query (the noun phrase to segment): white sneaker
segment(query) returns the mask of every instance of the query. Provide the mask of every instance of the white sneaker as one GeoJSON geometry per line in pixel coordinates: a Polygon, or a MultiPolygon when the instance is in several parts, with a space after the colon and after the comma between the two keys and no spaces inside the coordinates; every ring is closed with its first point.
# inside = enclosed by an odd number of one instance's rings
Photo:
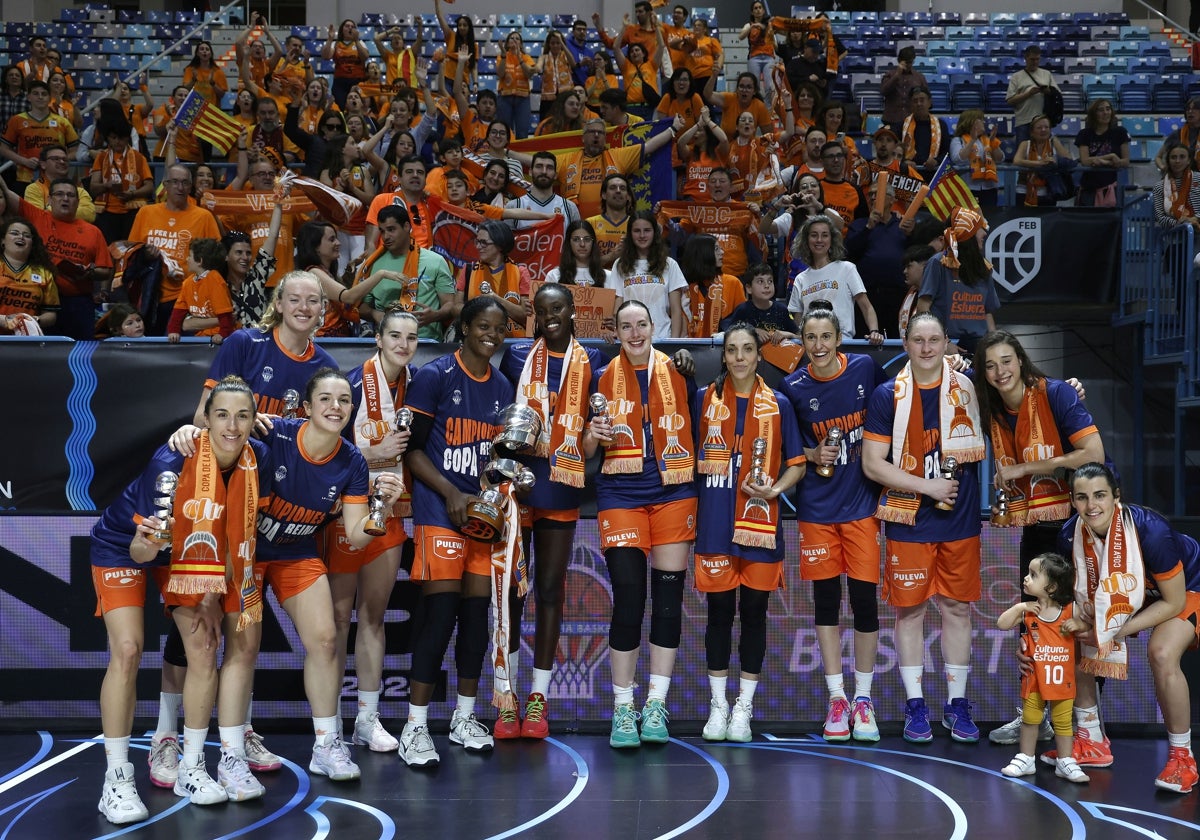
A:
{"type": "MultiPolygon", "coordinates": [[[[1019,708],[1016,718],[1000,727],[992,730],[989,734],[989,740],[994,743],[1004,745],[1018,744],[1022,722],[1022,714],[1019,708]]],[[[1038,736],[1038,741],[1048,741],[1053,740],[1054,734],[1051,721],[1046,715],[1040,724],[1038,736]]]]}
{"type": "Polygon", "coordinates": [[[382,752],[388,752],[398,750],[398,741],[382,726],[377,711],[357,716],[354,727],[353,741],[354,745],[366,745],[371,751],[382,752]]]}
{"type": "Polygon", "coordinates": [[[1073,757],[1065,757],[1057,759],[1055,770],[1055,775],[1071,782],[1080,784],[1090,782],[1090,777],[1083,772],[1079,765],[1073,757]]]}
{"type": "Polygon", "coordinates": [[[152,740],[148,760],[150,771],[150,779],[155,786],[163,788],[173,788],[178,777],[179,762],[181,751],[177,738],[172,735],[158,740],[152,740]]]}
{"type": "Polygon", "coordinates": [[[703,739],[709,741],[724,741],[727,735],[730,710],[727,702],[712,698],[710,702],[710,714],[702,732],[703,739]]]}
{"type": "Polygon", "coordinates": [[[872,700],[868,697],[860,696],[855,698],[852,708],[852,738],[857,741],[866,742],[878,742],[880,737],[872,700]]]}
{"type": "Polygon", "coordinates": [[[753,737],[750,726],[750,721],[753,715],[752,703],[739,697],[735,702],[731,710],[727,735],[728,740],[742,743],[751,741],[753,737]]]}
{"type": "Polygon", "coordinates": [[[406,723],[399,740],[398,751],[399,756],[409,767],[430,767],[437,766],[440,760],[427,726],[423,724],[406,723]]]}
{"type": "Polygon", "coordinates": [[[1034,775],[1036,771],[1036,762],[1033,756],[1022,753],[1017,753],[1010,763],[1001,770],[1002,774],[1009,777],[1018,777],[1034,775]]]}
{"type": "Polygon", "coordinates": [[[208,774],[202,756],[199,763],[192,767],[188,767],[180,763],[178,777],[174,786],[175,795],[188,798],[193,805],[212,805],[227,801],[228,796],[224,788],[208,774]]]}
{"type": "Polygon", "coordinates": [[[265,793],[265,788],[252,774],[246,760],[222,749],[218,769],[218,781],[225,790],[229,800],[238,802],[262,797],[265,793]]]}
{"type": "Polygon", "coordinates": [[[334,781],[348,781],[360,778],[361,773],[358,765],[353,762],[348,748],[339,736],[335,736],[328,744],[314,744],[309,767],[310,772],[327,777],[334,781]]]}
{"type": "Polygon", "coordinates": [[[267,772],[282,769],[282,759],[267,749],[261,736],[251,729],[246,729],[244,733],[246,762],[251,770],[255,772],[267,772]]]}
{"type": "Polygon", "coordinates": [[[480,752],[489,751],[494,748],[494,740],[488,728],[477,720],[474,714],[465,715],[456,709],[451,720],[450,742],[461,745],[469,752],[480,752]]]}
{"type": "Polygon", "coordinates": [[[131,762],[126,762],[120,766],[106,772],[101,798],[98,805],[99,812],[111,823],[119,825],[148,819],[148,811],[138,794],[134,778],[134,768],[131,762]]]}

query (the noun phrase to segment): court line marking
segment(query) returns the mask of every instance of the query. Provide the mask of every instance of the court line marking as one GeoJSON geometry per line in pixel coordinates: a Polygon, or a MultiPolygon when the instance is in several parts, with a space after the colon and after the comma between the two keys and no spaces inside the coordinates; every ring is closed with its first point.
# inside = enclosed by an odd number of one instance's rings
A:
{"type": "Polygon", "coordinates": [[[546,811],[522,824],[490,837],[488,840],[499,840],[510,837],[534,827],[550,819],[565,809],[582,794],[589,781],[589,771],[586,761],[582,755],[564,743],[554,738],[546,738],[545,742],[563,751],[574,760],[576,767],[576,779],[571,791],[566,794],[558,803],[546,811]]]}
{"type": "Polygon", "coordinates": [[[707,820],[723,805],[728,796],[730,785],[728,773],[722,764],[703,749],[676,738],[671,738],[669,742],[683,747],[702,757],[713,769],[718,781],[717,789],[709,803],[703,810],[686,823],[665,834],[659,835],[655,840],[666,840],[679,836],[707,820]]]}

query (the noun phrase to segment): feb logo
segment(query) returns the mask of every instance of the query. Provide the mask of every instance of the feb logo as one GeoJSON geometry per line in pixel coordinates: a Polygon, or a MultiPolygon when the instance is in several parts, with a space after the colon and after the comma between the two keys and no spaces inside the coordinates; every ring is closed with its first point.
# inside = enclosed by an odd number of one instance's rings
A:
{"type": "Polygon", "coordinates": [[[1011,293],[1016,293],[1035,279],[1040,271],[1042,262],[1042,221],[1040,217],[1020,217],[1001,224],[989,234],[985,247],[985,255],[993,266],[993,275],[997,283],[1011,293]]]}

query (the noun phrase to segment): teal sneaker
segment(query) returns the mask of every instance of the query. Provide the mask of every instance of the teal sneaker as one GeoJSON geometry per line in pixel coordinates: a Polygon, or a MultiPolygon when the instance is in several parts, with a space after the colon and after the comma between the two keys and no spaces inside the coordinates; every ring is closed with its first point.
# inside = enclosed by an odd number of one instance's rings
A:
{"type": "Polygon", "coordinates": [[[618,704],[614,709],[610,739],[610,746],[617,749],[626,748],[636,748],[640,746],[637,722],[638,715],[632,703],[618,704]]]}
{"type": "Polygon", "coordinates": [[[667,725],[670,716],[663,700],[655,698],[647,700],[642,712],[641,741],[652,743],[666,743],[670,740],[667,725]]]}

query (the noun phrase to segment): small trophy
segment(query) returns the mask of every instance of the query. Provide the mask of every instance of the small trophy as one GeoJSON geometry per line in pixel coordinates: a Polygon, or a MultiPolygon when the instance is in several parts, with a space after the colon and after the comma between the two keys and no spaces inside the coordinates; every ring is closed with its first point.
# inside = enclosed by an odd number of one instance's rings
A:
{"type": "Polygon", "coordinates": [[[491,295],[494,293],[491,284],[487,281],[483,281],[480,285],[480,295],[491,295]]]}
{"type": "MultiPolygon", "coordinates": [[[[958,462],[954,457],[948,456],[943,461],[941,468],[941,477],[947,480],[953,480],[958,466],[958,462]]],[[[949,511],[954,509],[954,503],[950,502],[937,502],[935,506],[939,510],[949,511]]]]}
{"type": "Polygon", "coordinates": [[[767,445],[766,438],[758,437],[752,442],[752,455],[750,475],[749,479],[751,484],[757,486],[764,486],[769,483],[765,469],[767,445]]]}
{"type": "Polygon", "coordinates": [[[163,471],[155,479],[153,503],[155,505],[154,516],[163,522],[162,526],[152,534],[152,538],[166,545],[171,544],[172,536],[169,520],[171,516],[179,479],[177,474],[169,471],[163,471]]]}
{"type": "Polygon", "coordinates": [[[288,389],[283,396],[283,417],[286,419],[293,419],[297,417],[300,404],[300,394],[294,389],[288,389]]]}
{"type": "Polygon", "coordinates": [[[408,430],[411,427],[413,419],[413,413],[411,409],[407,407],[401,407],[396,410],[394,420],[394,427],[397,432],[408,430]]]}
{"type": "MultiPolygon", "coordinates": [[[[824,443],[825,446],[839,446],[844,436],[843,432],[840,428],[835,426],[830,428],[824,443]]],[[[823,464],[816,467],[816,473],[823,477],[828,478],[832,477],[834,470],[834,464],[823,464]]]]}
{"type": "Polygon", "coordinates": [[[600,393],[594,393],[589,399],[589,404],[592,411],[595,416],[608,415],[609,407],[609,403],[606,397],[600,393]]]}
{"type": "Polygon", "coordinates": [[[387,528],[387,511],[383,494],[379,486],[378,476],[373,483],[372,490],[369,500],[369,507],[367,521],[364,527],[364,532],[369,535],[375,537],[386,534],[387,528]]]}
{"type": "Polygon", "coordinates": [[[1008,505],[1009,501],[1008,495],[1003,488],[997,488],[995,495],[995,510],[991,516],[991,524],[995,526],[1005,527],[1011,525],[1011,516],[1008,505]]]}

